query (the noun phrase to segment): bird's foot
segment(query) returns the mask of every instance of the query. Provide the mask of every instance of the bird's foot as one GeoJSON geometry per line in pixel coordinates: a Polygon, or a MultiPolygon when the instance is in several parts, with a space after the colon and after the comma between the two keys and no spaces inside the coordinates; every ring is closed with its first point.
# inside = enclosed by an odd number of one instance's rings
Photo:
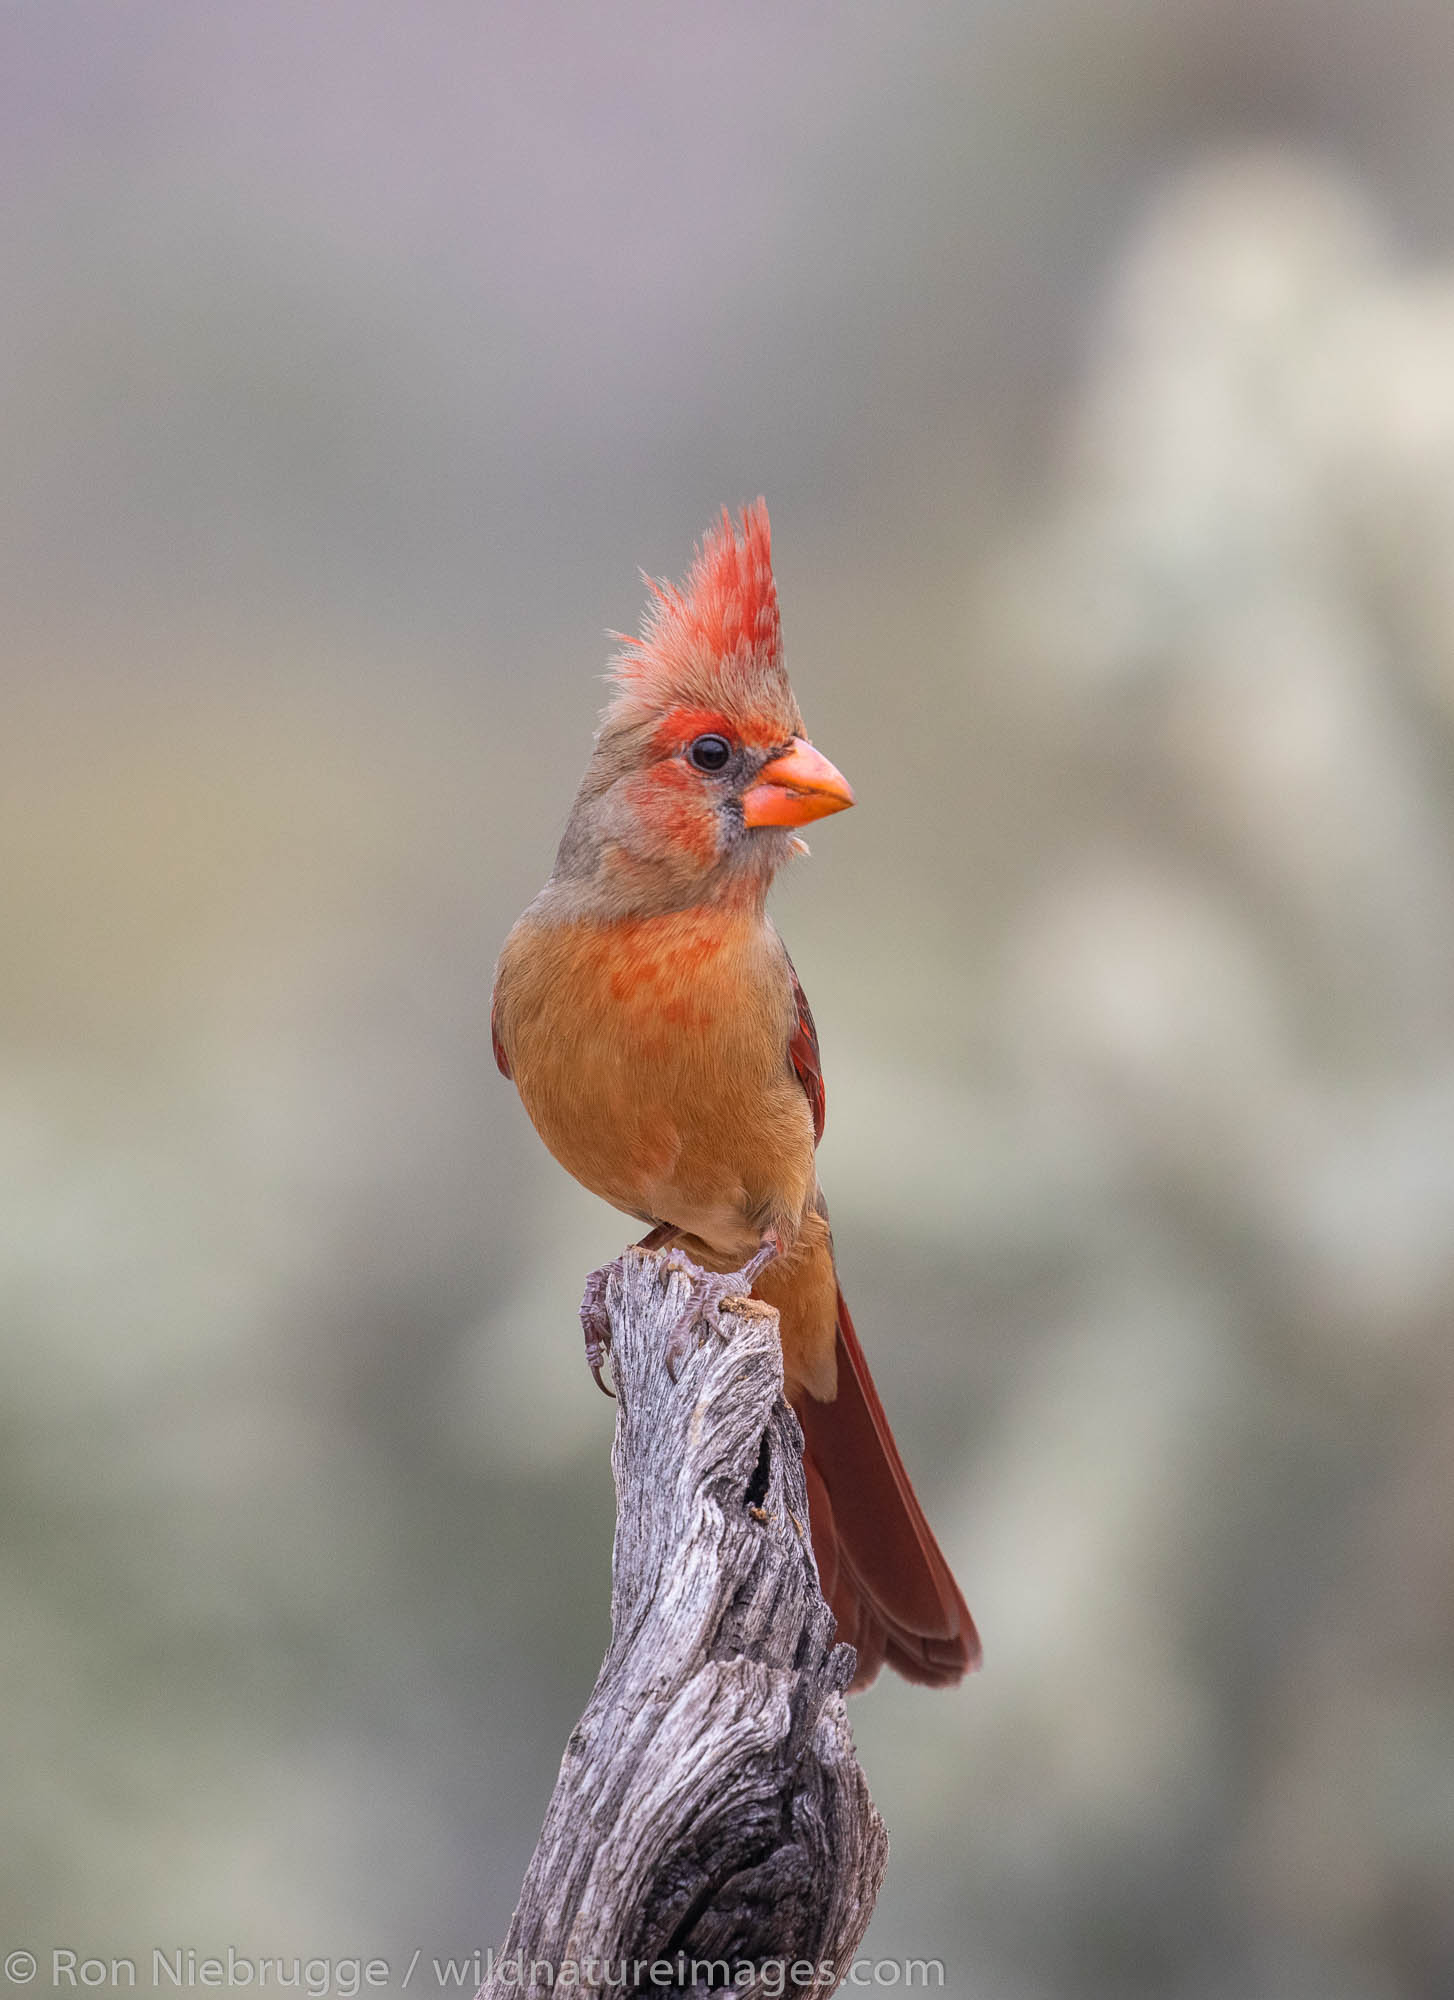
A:
{"type": "Polygon", "coordinates": [[[753,1309],[772,1310],[751,1299],[751,1286],[763,1268],[780,1253],[776,1235],[769,1237],[751,1259],[738,1270],[725,1273],[707,1272],[678,1248],[668,1252],[663,1264],[667,1270],[681,1271],[689,1278],[692,1288],[687,1308],[672,1330],[665,1347],[664,1357],[669,1375],[675,1381],[686,1355],[712,1333],[724,1340],[727,1336],[725,1316],[729,1310],[753,1309]]]}
{"type": "Polygon", "coordinates": [[[605,1302],[607,1284],[610,1274],[617,1266],[613,1263],[592,1271],[587,1277],[580,1313],[587,1361],[598,1388],[606,1395],[614,1397],[614,1392],[603,1379],[601,1370],[610,1350],[610,1324],[605,1302]]]}
{"type": "MultiPolygon", "coordinates": [[[[618,1259],[588,1274],[580,1310],[587,1362],[599,1389],[614,1400],[614,1392],[603,1379],[601,1370],[610,1353],[610,1323],[605,1301],[608,1281],[612,1272],[621,1267],[622,1259],[618,1259]]],[[[649,1251],[657,1249],[672,1234],[669,1225],[658,1224],[634,1247],[649,1251]]]]}

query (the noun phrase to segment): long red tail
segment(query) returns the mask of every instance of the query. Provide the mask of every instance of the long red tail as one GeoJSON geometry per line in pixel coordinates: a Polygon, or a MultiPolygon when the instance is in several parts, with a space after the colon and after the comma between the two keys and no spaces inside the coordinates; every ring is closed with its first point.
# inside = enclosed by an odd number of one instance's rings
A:
{"type": "Polygon", "coordinates": [[[974,1622],[923,1513],[897,1449],[840,1289],[837,1295],[837,1397],[822,1403],[805,1394],[793,1399],[806,1439],[805,1460],[813,1546],[825,1595],[837,1618],[839,1639],[855,1646],[859,1655],[853,1688],[867,1687],[885,1662],[911,1681],[929,1685],[952,1685],[980,1663],[981,1646],[974,1622]]]}

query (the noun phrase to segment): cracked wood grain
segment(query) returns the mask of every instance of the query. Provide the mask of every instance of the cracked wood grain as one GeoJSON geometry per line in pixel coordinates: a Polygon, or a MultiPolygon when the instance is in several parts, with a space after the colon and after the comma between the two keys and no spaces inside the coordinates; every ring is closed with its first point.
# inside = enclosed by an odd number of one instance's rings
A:
{"type": "Polygon", "coordinates": [[[750,1300],[729,1315],[727,1339],[712,1337],[687,1357],[674,1384],[661,1358],[670,1331],[688,1307],[690,1279],[657,1254],[629,1250],[606,1290],[618,1404],[613,1466],[617,1497],[610,1644],[588,1704],[571,1738],[507,1937],[477,2000],[559,1993],[699,1996],[714,1991],[827,1995],[837,1988],[865,1931],[882,1878],[888,1842],[854,1752],[842,1694],[855,1664],[851,1648],[836,1645],[809,1544],[800,1426],[785,1400],[775,1311],[750,1300]]]}

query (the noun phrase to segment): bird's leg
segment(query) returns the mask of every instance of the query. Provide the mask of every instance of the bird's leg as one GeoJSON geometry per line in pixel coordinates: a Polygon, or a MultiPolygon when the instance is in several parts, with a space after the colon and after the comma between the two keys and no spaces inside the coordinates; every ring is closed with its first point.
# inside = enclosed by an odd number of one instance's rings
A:
{"type": "MultiPolygon", "coordinates": [[[[601,1371],[610,1349],[610,1323],[605,1304],[607,1284],[610,1274],[620,1264],[618,1260],[592,1271],[587,1278],[580,1311],[587,1361],[598,1388],[608,1396],[615,1396],[603,1379],[601,1371]]],[[[635,1247],[646,1250],[655,1250],[673,1234],[669,1225],[658,1225],[635,1247]]]]}
{"type": "Polygon", "coordinates": [[[591,1271],[587,1277],[580,1312],[587,1361],[598,1388],[610,1397],[614,1394],[603,1379],[601,1370],[609,1351],[610,1329],[605,1304],[607,1282],[613,1266],[609,1265],[591,1271]]]}
{"type": "Polygon", "coordinates": [[[740,1306],[749,1296],[758,1274],[781,1253],[781,1244],[776,1230],[767,1230],[757,1251],[740,1269],[725,1273],[708,1272],[696,1264],[678,1247],[667,1254],[666,1268],[684,1272],[692,1283],[692,1295],[686,1312],[673,1328],[667,1342],[664,1359],[673,1382],[688,1351],[710,1331],[725,1339],[723,1317],[727,1306],[740,1306]]]}

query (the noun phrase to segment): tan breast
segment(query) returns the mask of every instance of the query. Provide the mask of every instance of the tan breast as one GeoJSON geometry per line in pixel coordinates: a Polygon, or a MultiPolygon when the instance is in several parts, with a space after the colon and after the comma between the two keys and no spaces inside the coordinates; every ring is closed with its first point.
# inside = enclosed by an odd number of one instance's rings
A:
{"type": "Polygon", "coordinates": [[[729,914],[715,908],[612,924],[542,922],[527,914],[509,935],[496,977],[496,1025],[522,1100],[547,1146],[572,1175],[618,1209],[698,1237],[732,1263],[751,1255],[768,1223],[793,1236],[815,1187],[811,1112],[786,1053],[795,1015],[786,959],[775,933],[757,911],[729,914]]]}

